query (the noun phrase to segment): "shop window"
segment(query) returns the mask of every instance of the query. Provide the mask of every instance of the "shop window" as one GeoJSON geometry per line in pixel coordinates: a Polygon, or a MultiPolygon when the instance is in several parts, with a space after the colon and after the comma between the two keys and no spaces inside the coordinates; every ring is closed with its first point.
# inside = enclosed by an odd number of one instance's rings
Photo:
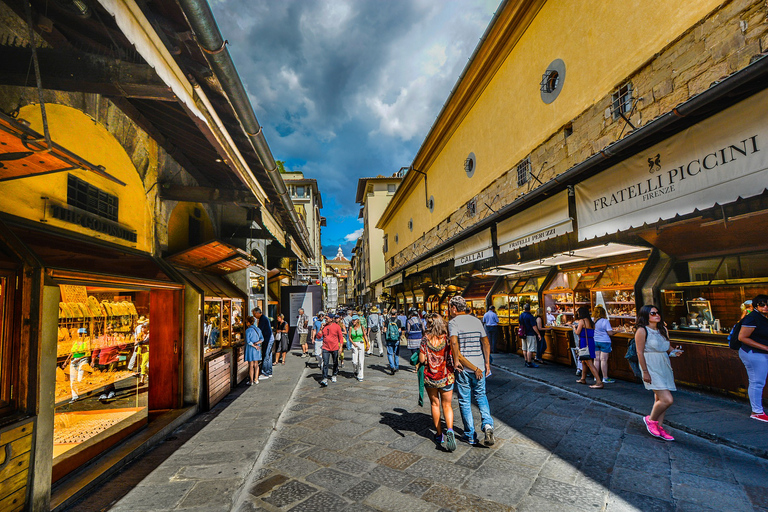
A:
{"type": "Polygon", "coordinates": [[[111,438],[124,429],[134,429],[148,419],[149,393],[150,331],[149,318],[150,292],[63,285],[59,313],[57,348],[53,448],[54,481],[73,469],[72,461],[99,454],[99,446],[108,446],[111,438]]]}
{"type": "Polygon", "coordinates": [[[721,335],[715,341],[726,343],[726,335],[745,312],[744,302],[765,291],[768,280],[768,264],[764,253],[677,262],[663,281],[660,291],[661,301],[665,320],[673,331],[698,332],[721,335]]]}
{"type": "Polygon", "coordinates": [[[112,221],[118,222],[118,197],[107,193],[70,174],[68,175],[67,204],[69,205],[112,221]]]}
{"type": "Polygon", "coordinates": [[[518,164],[517,169],[517,183],[518,187],[522,186],[527,183],[530,179],[531,166],[530,159],[531,158],[527,158],[518,164]]]}
{"type": "Polygon", "coordinates": [[[612,101],[611,108],[613,119],[616,120],[629,114],[632,110],[633,98],[633,86],[631,82],[627,82],[616,90],[612,95],[612,101]]]}

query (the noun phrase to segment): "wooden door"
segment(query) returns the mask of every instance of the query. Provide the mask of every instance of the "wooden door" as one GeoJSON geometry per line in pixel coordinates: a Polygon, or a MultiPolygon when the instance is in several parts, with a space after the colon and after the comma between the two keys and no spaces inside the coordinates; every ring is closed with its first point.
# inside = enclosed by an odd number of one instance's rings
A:
{"type": "Polygon", "coordinates": [[[181,402],[180,381],[182,354],[182,321],[181,314],[182,290],[152,290],[150,295],[149,392],[148,400],[149,410],[171,409],[179,407],[181,402]]]}

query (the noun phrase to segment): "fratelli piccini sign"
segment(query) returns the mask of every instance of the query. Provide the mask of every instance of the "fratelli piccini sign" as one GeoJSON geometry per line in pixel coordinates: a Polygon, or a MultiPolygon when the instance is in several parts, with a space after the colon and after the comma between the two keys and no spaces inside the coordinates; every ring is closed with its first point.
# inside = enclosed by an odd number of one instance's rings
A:
{"type": "Polygon", "coordinates": [[[768,91],[764,91],[646,150],[575,186],[579,239],[584,240],[690,213],[695,210],[734,201],[739,197],[749,197],[762,193],[768,185],[768,106],[768,91]]]}

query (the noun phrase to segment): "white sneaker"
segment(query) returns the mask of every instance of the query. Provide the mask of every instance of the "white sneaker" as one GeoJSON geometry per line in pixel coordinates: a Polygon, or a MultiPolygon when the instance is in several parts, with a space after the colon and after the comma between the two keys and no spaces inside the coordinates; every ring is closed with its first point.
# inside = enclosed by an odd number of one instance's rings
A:
{"type": "Polygon", "coordinates": [[[111,399],[115,397],[115,393],[114,391],[110,391],[107,397],[107,399],[111,399]]]}
{"type": "Polygon", "coordinates": [[[102,401],[107,399],[107,395],[106,393],[99,395],[99,400],[102,401]]]}
{"type": "Polygon", "coordinates": [[[335,383],[337,382],[337,378],[336,376],[332,376],[331,382],[335,383]]]}
{"type": "Polygon", "coordinates": [[[259,376],[259,380],[265,380],[269,378],[269,376],[265,375],[264,376],[263,374],[259,376]]]}

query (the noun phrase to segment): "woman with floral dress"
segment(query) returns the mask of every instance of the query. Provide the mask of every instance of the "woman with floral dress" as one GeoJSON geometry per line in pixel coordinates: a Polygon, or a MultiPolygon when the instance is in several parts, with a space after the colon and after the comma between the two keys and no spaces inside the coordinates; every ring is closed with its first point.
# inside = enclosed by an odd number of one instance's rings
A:
{"type": "Polygon", "coordinates": [[[453,419],[452,398],[454,383],[454,372],[453,361],[457,354],[452,354],[448,336],[447,325],[439,314],[433,313],[428,317],[426,330],[419,349],[419,362],[424,365],[424,385],[430,400],[433,423],[436,429],[435,441],[450,452],[456,450],[456,441],[453,429],[453,419]],[[441,407],[445,418],[446,430],[444,436],[441,424],[441,407]]]}

